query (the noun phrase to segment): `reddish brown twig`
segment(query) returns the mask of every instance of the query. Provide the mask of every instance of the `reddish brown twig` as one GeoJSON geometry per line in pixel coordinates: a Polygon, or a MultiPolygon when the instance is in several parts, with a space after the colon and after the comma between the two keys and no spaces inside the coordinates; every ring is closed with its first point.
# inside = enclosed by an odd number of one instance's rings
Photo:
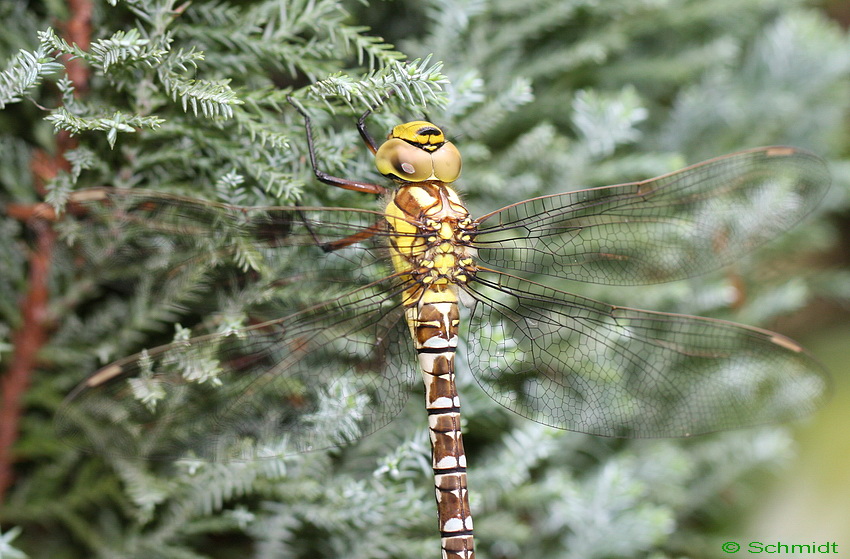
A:
{"type": "Polygon", "coordinates": [[[56,234],[44,220],[35,220],[30,223],[36,235],[35,246],[30,256],[29,281],[29,291],[22,302],[21,325],[12,337],[14,350],[9,367],[0,381],[0,396],[2,400],[0,407],[0,503],[12,481],[12,446],[17,438],[23,396],[29,386],[30,380],[37,361],[37,354],[47,339],[47,306],[49,297],[48,284],[50,264],[56,234]]]}
{"type": "MultiPolygon", "coordinates": [[[[67,0],[69,11],[72,16],[65,26],[65,33],[69,41],[75,44],[82,50],[88,50],[90,45],[91,29],[91,20],[93,5],[92,0],[67,0]]],[[[71,59],[66,62],[66,69],[70,80],[74,83],[76,96],[81,96],[87,92],[90,71],[80,59],[71,59]]]]}
{"type": "MultiPolygon", "coordinates": [[[[0,504],[14,477],[13,467],[14,457],[12,448],[18,436],[23,397],[30,384],[33,373],[38,363],[38,353],[48,339],[51,323],[48,313],[49,293],[48,286],[51,262],[56,235],[45,218],[50,217],[36,213],[25,218],[35,237],[29,260],[29,288],[21,303],[21,323],[12,336],[13,350],[8,369],[0,381],[0,504]]],[[[68,168],[63,154],[77,144],[67,133],[60,133],[57,137],[57,151],[52,157],[40,150],[35,151],[31,162],[31,166],[35,180],[34,188],[42,195],[44,182],[54,177],[60,171],[68,168]]],[[[88,48],[90,39],[92,6],[91,0],[67,0],[71,18],[66,25],[66,38],[82,48],[88,48]]],[[[74,83],[77,96],[87,90],[89,71],[78,59],[66,62],[68,75],[74,83]]],[[[23,206],[12,206],[12,214],[23,206]]]]}

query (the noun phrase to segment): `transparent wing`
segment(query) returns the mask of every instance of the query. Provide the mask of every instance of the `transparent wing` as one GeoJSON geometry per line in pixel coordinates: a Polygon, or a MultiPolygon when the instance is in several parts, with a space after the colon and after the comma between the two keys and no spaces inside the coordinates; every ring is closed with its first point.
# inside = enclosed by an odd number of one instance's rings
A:
{"type": "Polygon", "coordinates": [[[414,355],[396,296],[401,286],[391,277],[302,312],[225,335],[217,334],[180,341],[123,359],[98,370],[69,396],[55,419],[59,436],[71,444],[98,453],[152,459],[193,458],[220,461],[262,458],[335,446],[371,433],[388,423],[403,407],[415,378],[414,355]]]}
{"type": "Polygon", "coordinates": [[[388,233],[383,213],[343,208],[279,207],[240,207],[149,191],[106,188],[94,188],[73,193],[66,210],[77,220],[65,220],[58,225],[90,262],[103,268],[105,277],[120,274],[125,277],[147,275],[161,271],[173,274],[178,271],[232,264],[245,271],[279,267],[291,270],[295,264],[303,263],[303,253],[291,250],[292,246],[312,248],[311,268],[343,265],[341,260],[347,256],[352,264],[347,271],[359,271],[361,263],[380,258],[385,244],[383,239],[388,233]],[[332,259],[320,258],[323,253],[319,247],[350,238],[346,246],[348,250],[332,259]]]}
{"type": "Polygon", "coordinates": [[[616,307],[506,275],[481,273],[466,289],[476,300],[471,312],[468,343],[469,365],[482,388],[501,405],[523,416],[554,427],[603,436],[632,437],[685,436],[797,418],[813,410],[823,396],[829,381],[823,367],[793,341],[776,333],[718,320],[616,307]]]}
{"type": "Polygon", "coordinates": [[[764,147],[723,156],[654,179],[535,198],[506,207],[479,219],[480,228],[475,240],[479,261],[507,270],[516,270],[602,284],[625,285],[663,282],[694,276],[723,266],[788,229],[819,204],[831,182],[825,163],[814,154],[788,147],[764,147]]]}

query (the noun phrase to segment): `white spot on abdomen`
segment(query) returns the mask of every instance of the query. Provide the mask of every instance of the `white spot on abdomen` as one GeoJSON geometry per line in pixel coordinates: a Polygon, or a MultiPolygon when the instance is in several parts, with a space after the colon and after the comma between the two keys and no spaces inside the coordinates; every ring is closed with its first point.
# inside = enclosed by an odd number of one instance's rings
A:
{"type": "Polygon", "coordinates": [[[448,532],[458,532],[464,530],[464,525],[463,521],[459,518],[451,518],[446,521],[443,527],[443,531],[448,532]]]}
{"type": "Polygon", "coordinates": [[[435,465],[436,468],[443,469],[454,468],[458,467],[458,462],[456,457],[452,456],[445,456],[438,461],[435,465]]]}
{"type": "Polygon", "coordinates": [[[455,407],[454,403],[452,399],[447,397],[438,397],[429,407],[430,409],[445,408],[453,408],[455,407]]]}
{"type": "Polygon", "coordinates": [[[457,343],[457,337],[453,337],[451,340],[447,340],[438,336],[436,336],[428,339],[424,342],[423,347],[434,348],[441,348],[456,347],[457,343]],[[452,346],[452,341],[454,343],[452,346]]]}

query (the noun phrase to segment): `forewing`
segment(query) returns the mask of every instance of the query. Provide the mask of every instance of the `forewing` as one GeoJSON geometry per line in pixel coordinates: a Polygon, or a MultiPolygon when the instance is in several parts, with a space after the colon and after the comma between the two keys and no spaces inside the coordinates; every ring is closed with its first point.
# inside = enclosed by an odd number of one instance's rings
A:
{"type": "Polygon", "coordinates": [[[480,385],[496,402],[521,415],[553,427],[598,435],[624,437],[677,437],[787,420],[802,416],[815,408],[827,389],[827,376],[823,368],[795,342],[776,333],[718,320],[616,307],[501,274],[482,274],[466,288],[476,300],[471,313],[468,343],[469,365],[480,385]]]}
{"type": "Polygon", "coordinates": [[[506,271],[516,270],[602,284],[625,285],[663,282],[694,276],[720,267],[787,230],[819,204],[831,182],[825,163],[814,154],[790,147],[767,147],[729,154],[651,180],[540,197],[517,203],[482,217],[474,244],[481,262],[506,271]]]}
{"type": "MultiPolygon", "coordinates": [[[[348,271],[360,271],[364,264],[382,257],[387,227],[383,214],[373,211],[339,208],[283,207],[241,207],[150,191],[107,188],[94,188],[73,193],[65,211],[73,218],[60,221],[57,226],[91,265],[101,267],[104,278],[141,276],[162,273],[173,277],[177,274],[204,269],[231,267],[248,273],[282,269],[304,271],[305,254],[310,254],[310,270],[344,268],[348,271]],[[324,259],[328,244],[352,237],[358,235],[356,242],[346,243],[346,250],[324,259]],[[346,267],[344,258],[352,264],[346,267]]],[[[357,273],[350,281],[361,278],[357,273]]],[[[333,279],[344,282],[344,276],[333,279]]]]}
{"type": "Polygon", "coordinates": [[[365,436],[387,424],[404,407],[411,383],[415,381],[414,354],[406,334],[402,308],[397,304],[399,283],[389,278],[298,314],[254,326],[227,335],[217,334],[180,341],[120,360],[97,371],[68,397],[55,419],[60,438],[87,451],[144,459],[169,459],[190,458],[218,461],[255,459],[332,447],[365,436]]]}

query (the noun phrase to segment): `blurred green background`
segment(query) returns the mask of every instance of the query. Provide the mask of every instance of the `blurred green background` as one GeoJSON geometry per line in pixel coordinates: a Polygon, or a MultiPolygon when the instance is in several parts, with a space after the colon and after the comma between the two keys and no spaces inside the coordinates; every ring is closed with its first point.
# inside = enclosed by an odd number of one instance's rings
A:
{"type": "MultiPolygon", "coordinates": [[[[689,281],[630,289],[593,285],[574,287],[583,296],[641,308],[716,317],[770,328],[799,340],[832,371],[833,397],[819,412],[797,424],[729,432],[686,440],[612,440],[547,429],[506,412],[487,397],[463,369],[459,371],[479,559],[651,557],[724,557],[719,545],[727,540],[797,543],[833,541],[850,550],[850,358],[850,249],[850,38],[850,4],[843,2],[704,0],[456,0],[363,2],[268,0],[65,2],[12,0],[0,3],[0,55],[9,78],[0,83],[0,206],[61,200],[75,189],[103,185],[150,188],[224,202],[372,207],[373,200],[316,185],[307,164],[301,119],[285,101],[286,94],[313,85],[306,102],[316,121],[318,150],[328,172],[377,181],[368,154],[359,146],[353,118],[391,87],[404,91],[374,116],[373,130],[423,115],[445,126],[464,154],[464,198],[477,215],[528,197],[655,176],[713,156],[760,145],[787,144],[811,149],[829,161],[834,185],[819,211],[784,236],[725,270],[689,281]],[[54,49],[81,56],[88,82],[74,89],[48,66],[54,49]],[[45,50],[37,53],[40,29],[79,34],[89,5],[93,48],[42,38],[45,50]],[[394,62],[432,55],[414,77],[394,62]],[[52,178],[42,173],[45,159],[64,169],[52,178]],[[40,57],[12,60],[21,48],[40,57]],[[73,144],[53,127],[77,134],[73,144]]],[[[254,466],[138,464],[109,456],[87,456],[56,441],[50,421],[63,396],[101,364],[170,339],[176,323],[198,316],[173,310],[193,301],[171,284],[115,292],[57,243],[50,281],[49,328],[21,402],[11,484],[0,509],[0,557],[71,558],[435,558],[438,551],[425,417],[418,392],[395,422],[354,446],[254,466]]],[[[0,211],[0,373],[7,376],[30,282],[28,259],[39,235],[8,211],[0,211]]],[[[200,280],[191,288],[226,319],[245,320],[242,302],[255,286],[252,278],[240,295],[200,280]]]]}
{"type": "Polygon", "coordinates": [[[850,372],[848,365],[850,342],[850,328],[844,320],[800,336],[807,346],[831,370],[835,384],[832,399],[808,421],[793,428],[798,444],[794,456],[766,485],[764,494],[760,495],[752,512],[741,531],[742,535],[765,541],[779,541],[805,543],[809,541],[833,541],[846,545],[846,534],[850,533],[850,475],[846,466],[850,463],[850,434],[846,428],[850,419],[850,372]]]}

